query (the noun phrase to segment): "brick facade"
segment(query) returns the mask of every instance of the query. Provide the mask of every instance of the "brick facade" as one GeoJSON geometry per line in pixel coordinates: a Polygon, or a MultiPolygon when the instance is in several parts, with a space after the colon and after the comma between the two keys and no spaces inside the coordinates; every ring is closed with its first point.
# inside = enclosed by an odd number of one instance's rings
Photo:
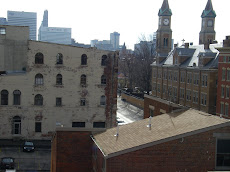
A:
{"type": "Polygon", "coordinates": [[[106,172],[138,172],[142,171],[151,172],[177,172],[175,171],[201,172],[214,171],[218,169],[215,166],[216,158],[216,137],[214,137],[214,133],[230,133],[230,127],[225,127],[223,128],[217,129],[194,135],[171,141],[132,152],[110,158],[106,160],[106,172]]]}
{"type": "Polygon", "coordinates": [[[229,109],[230,101],[230,59],[230,37],[228,36],[227,36],[225,41],[224,39],[224,47],[222,48],[218,48],[218,49],[220,52],[219,57],[219,61],[218,66],[219,64],[218,71],[218,79],[217,98],[217,107],[216,111],[217,115],[221,115],[226,118],[230,118],[230,107],[229,109]]]}

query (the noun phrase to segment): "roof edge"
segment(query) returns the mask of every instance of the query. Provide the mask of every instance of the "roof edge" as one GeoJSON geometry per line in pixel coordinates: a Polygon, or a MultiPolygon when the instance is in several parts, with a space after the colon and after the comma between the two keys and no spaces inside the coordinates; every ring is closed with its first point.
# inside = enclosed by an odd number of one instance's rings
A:
{"type": "Polygon", "coordinates": [[[114,153],[107,155],[105,155],[106,159],[107,159],[121,155],[127,153],[135,151],[142,149],[147,148],[151,146],[157,145],[163,143],[167,143],[165,142],[171,141],[185,137],[191,136],[197,134],[198,134],[212,130],[224,127],[230,126],[230,120],[226,122],[221,124],[215,125],[210,127],[204,128],[197,130],[182,134],[174,136],[164,139],[153,142],[138,146],[124,150],[114,153]]]}

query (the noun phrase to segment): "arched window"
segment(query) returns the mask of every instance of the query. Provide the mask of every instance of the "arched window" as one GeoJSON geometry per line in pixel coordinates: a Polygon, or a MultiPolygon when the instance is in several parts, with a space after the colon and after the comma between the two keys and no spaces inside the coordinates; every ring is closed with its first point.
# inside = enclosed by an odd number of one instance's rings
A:
{"type": "Polygon", "coordinates": [[[13,93],[13,99],[14,97],[13,102],[13,104],[16,105],[20,105],[21,96],[21,92],[19,90],[15,90],[13,93]]]}
{"type": "Polygon", "coordinates": [[[56,85],[62,85],[62,75],[60,74],[59,73],[56,77],[56,85]]]}
{"type": "Polygon", "coordinates": [[[101,84],[105,85],[106,83],[106,77],[107,76],[103,75],[101,77],[101,84]]]}
{"type": "Polygon", "coordinates": [[[42,106],[43,104],[43,99],[42,95],[38,94],[37,94],[34,99],[34,105],[42,106]]]}
{"type": "Polygon", "coordinates": [[[39,52],[39,54],[38,52],[35,56],[35,64],[43,64],[44,62],[44,58],[43,54],[39,52]]]}
{"type": "Polygon", "coordinates": [[[103,96],[101,96],[100,101],[100,105],[105,105],[106,103],[106,98],[103,94],[103,96]]]}
{"type": "Polygon", "coordinates": [[[80,82],[82,86],[86,86],[86,75],[81,75],[81,81],[80,82]]]}
{"type": "Polygon", "coordinates": [[[1,105],[8,105],[8,91],[6,90],[2,90],[1,93],[1,105]]]}
{"type": "Polygon", "coordinates": [[[164,46],[167,47],[168,47],[168,38],[164,38],[164,46]]]}
{"type": "Polygon", "coordinates": [[[106,66],[106,62],[107,56],[105,55],[103,55],[101,61],[101,66],[106,66]]]}
{"type": "Polygon", "coordinates": [[[36,74],[35,79],[35,85],[43,85],[44,84],[43,79],[43,75],[41,74],[36,74]]]}
{"type": "Polygon", "coordinates": [[[81,57],[81,65],[87,65],[87,55],[85,54],[84,53],[81,57]]]}
{"type": "Polygon", "coordinates": [[[56,64],[63,64],[63,55],[60,53],[58,53],[56,57],[57,58],[56,61],[57,59],[56,64]]]}
{"type": "Polygon", "coordinates": [[[13,126],[12,130],[12,134],[21,134],[21,118],[19,116],[15,116],[14,118],[13,116],[13,122],[12,120],[13,124],[12,126],[13,126]]]}

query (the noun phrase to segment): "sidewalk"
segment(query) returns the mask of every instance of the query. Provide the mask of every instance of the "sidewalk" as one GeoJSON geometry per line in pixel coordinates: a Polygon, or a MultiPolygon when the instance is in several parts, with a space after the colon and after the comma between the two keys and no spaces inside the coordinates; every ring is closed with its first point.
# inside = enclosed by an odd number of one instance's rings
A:
{"type": "MultiPolygon", "coordinates": [[[[25,141],[21,140],[17,140],[15,141],[11,139],[0,139],[0,147],[12,147],[23,146],[23,145],[25,141]]],[[[49,140],[28,140],[33,142],[35,147],[38,148],[51,148],[51,141],[49,140]]]]}

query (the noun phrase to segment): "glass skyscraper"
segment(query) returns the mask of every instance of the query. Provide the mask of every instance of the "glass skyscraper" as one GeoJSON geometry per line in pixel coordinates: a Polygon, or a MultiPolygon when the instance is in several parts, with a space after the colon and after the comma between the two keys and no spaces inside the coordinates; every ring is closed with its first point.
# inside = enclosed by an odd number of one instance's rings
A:
{"type": "Polygon", "coordinates": [[[30,34],[30,39],[32,40],[36,40],[37,22],[37,13],[33,12],[27,12],[11,11],[7,11],[7,13],[8,25],[25,26],[29,26],[30,34]]]}

